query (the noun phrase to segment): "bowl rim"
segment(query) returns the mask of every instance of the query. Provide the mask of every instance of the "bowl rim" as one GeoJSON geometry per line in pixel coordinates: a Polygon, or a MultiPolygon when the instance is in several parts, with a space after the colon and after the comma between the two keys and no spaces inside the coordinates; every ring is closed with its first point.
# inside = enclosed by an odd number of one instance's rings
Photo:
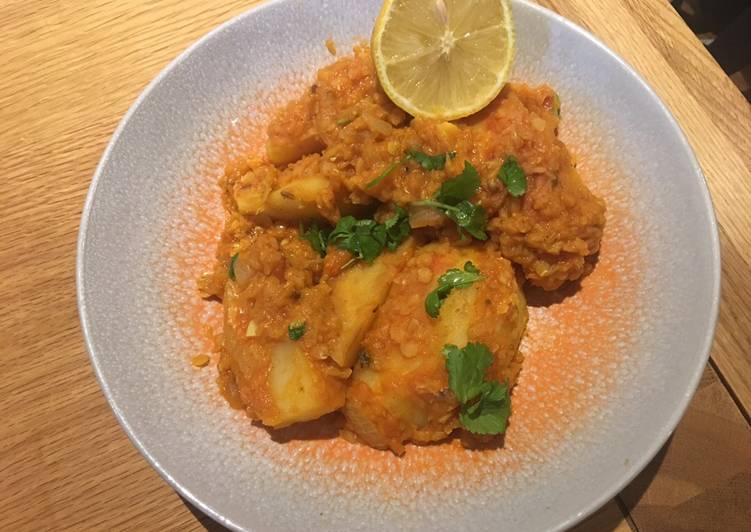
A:
{"type": "MultiPolygon", "coordinates": [[[[712,277],[712,291],[708,326],[701,349],[703,364],[697,364],[678,406],[670,416],[668,421],[652,439],[652,443],[644,448],[637,459],[631,460],[627,469],[598,496],[560,522],[553,530],[565,530],[584,520],[611,500],[643,470],[665,444],[684,414],[695,392],[710,355],[719,314],[721,279],[721,257],[717,219],[705,176],[687,137],[671,112],[653,89],[634,68],[589,31],[557,13],[529,0],[511,0],[512,4],[517,3],[555,21],[583,37],[606,54],[632,76],[655,101],[679,140],[699,182],[699,189],[704,208],[708,215],[711,245],[712,277]]],[[[118,124],[94,172],[84,204],[78,233],[76,251],[76,298],[84,342],[99,385],[118,422],[133,445],[153,468],[180,496],[221,525],[240,532],[250,530],[229,519],[188,489],[164,467],[141,441],[130,425],[124,413],[114,398],[99,362],[99,358],[94,348],[87,311],[84,283],[85,274],[84,261],[88,228],[94,201],[101,177],[113,151],[132,116],[157,86],[197,49],[230,26],[265,9],[289,0],[265,0],[226,21],[202,36],[166,65],[142,91],[118,124]]]]}

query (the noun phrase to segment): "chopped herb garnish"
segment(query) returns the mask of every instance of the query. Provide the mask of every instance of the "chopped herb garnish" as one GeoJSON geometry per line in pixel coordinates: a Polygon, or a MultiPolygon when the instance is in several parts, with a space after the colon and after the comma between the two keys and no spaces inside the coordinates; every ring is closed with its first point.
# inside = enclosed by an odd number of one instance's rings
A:
{"type": "Polygon", "coordinates": [[[368,367],[372,364],[372,359],[368,352],[361,348],[358,352],[358,362],[361,368],[368,367]]]}
{"type": "Polygon", "coordinates": [[[463,427],[476,434],[495,435],[504,433],[511,411],[511,405],[508,384],[485,380],[485,374],[493,361],[492,353],[486,345],[479,343],[469,343],[463,349],[447,343],[443,349],[449,380],[449,386],[456,396],[460,404],[459,418],[463,427]]]}
{"type": "Polygon", "coordinates": [[[407,150],[406,160],[413,160],[422,166],[423,169],[428,170],[444,170],[447,155],[446,153],[435,155],[431,155],[415,150],[407,150]]]}
{"type": "Polygon", "coordinates": [[[467,201],[462,202],[455,206],[446,205],[432,200],[422,200],[414,203],[414,205],[423,206],[430,206],[442,211],[450,219],[455,222],[460,231],[460,236],[464,238],[462,230],[467,232],[476,239],[484,241],[488,239],[485,229],[487,222],[487,216],[483,207],[467,201]]]}
{"type": "Polygon", "coordinates": [[[355,257],[370,263],[381,253],[386,244],[387,239],[385,226],[372,219],[358,220],[351,216],[346,216],[341,218],[329,237],[329,242],[340,249],[350,252],[355,257]]]}
{"type": "Polygon", "coordinates": [[[298,341],[305,334],[306,330],[306,322],[303,321],[299,323],[293,324],[288,325],[288,335],[290,339],[294,341],[298,341]]]}
{"type": "Polygon", "coordinates": [[[434,198],[436,201],[450,205],[455,205],[462,201],[470,199],[475,193],[480,186],[480,178],[478,172],[470,162],[466,161],[462,173],[447,181],[443,182],[438,192],[434,198]]]}
{"type": "Polygon", "coordinates": [[[487,216],[483,207],[472,203],[468,201],[463,201],[457,205],[452,209],[447,209],[446,212],[447,217],[454,221],[459,228],[466,231],[475,238],[483,241],[488,239],[487,235],[484,230],[487,224],[487,216]]]}
{"type": "Polygon", "coordinates": [[[470,261],[467,261],[464,266],[464,271],[470,273],[475,274],[479,274],[480,272],[478,268],[470,261]]]}
{"type": "Polygon", "coordinates": [[[504,183],[510,195],[514,197],[520,197],[526,192],[527,186],[527,181],[523,170],[516,159],[513,155],[509,155],[505,160],[500,169],[498,175],[498,179],[504,183]]]}
{"type": "Polygon", "coordinates": [[[311,246],[322,258],[326,256],[330,229],[320,227],[314,222],[311,226],[304,230],[302,224],[300,226],[300,236],[303,240],[307,240],[311,246]]]}
{"type": "Polygon", "coordinates": [[[442,211],[450,219],[455,222],[460,231],[464,230],[478,240],[487,240],[487,235],[484,230],[487,224],[487,216],[483,207],[472,203],[468,201],[463,201],[455,206],[449,205],[432,200],[421,200],[413,204],[419,206],[430,206],[442,211]]]}
{"type": "Polygon", "coordinates": [[[381,174],[371,181],[364,187],[367,189],[372,188],[378,184],[394,170],[398,165],[410,160],[415,160],[424,170],[441,170],[445,169],[446,157],[453,159],[456,157],[456,151],[452,151],[447,153],[435,155],[429,155],[423,152],[416,150],[407,150],[406,155],[402,160],[394,162],[385,169],[381,174]]]}
{"type": "Polygon", "coordinates": [[[228,275],[231,280],[234,281],[236,280],[235,265],[237,260],[239,256],[238,252],[231,257],[228,268],[228,275]]]}
{"type": "Polygon", "coordinates": [[[504,434],[510,414],[511,402],[507,383],[491,382],[484,382],[485,386],[478,400],[472,404],[461,409],[459,418],[462,425],[473,433],[487,435],[504,434]]]}
{"type": "Polygon", "coordinates": [[[557,92],[554,92],[553,97],[553,105],[552,110],[555,115],[559,117],[561,116],[561,103],[560,98],[557,92]]]}
{"type": "Polygon", "coordinates": [[[407,237],[411,233],[407,214],[402,207],[396,206],[396,213],[382,224],[372,219],[358,220],[351,216],[342,217],[329,236],[328,242],[343,250],[348,251],[357,259],[361,259],[371,263],[381,254],[384,248],[394,251],[407,237]]]}
{"type": "Polygon", "coordinates": [[[444,182],[432,200],[423,200],[413,203],[417,205],[430,206],[440,210],[458,226],[460,231],[464,230],[478,240],[487,240],[485,229],[487,222],[487,214],[481,205],[473,204],[469,200],[475,193],[480,185],[480,179],[476,169],[466,160],[465,167],[462,173],[455,177],[444,182]]]}
{"type": "Polygon", "coordinates": [[[393,216],[387,219],[384,223],[387,237],[386,246],[391,251],[395,251],[402,242],[409,236],[411,229],[409,222],[409,218],[405,210],[401,207],[397,205],[393,216]]]}
{"type": "Polygon", "coordinates": [[[344,127],[349,124],[354,120],[350,118],[344,118],[336,121],[336,125],[340,127],[344,127]]]}
{"type": "Polygon", "coordinates": [[[425,309],[428,315],[434,318],[438,317],[441,306],[454,288],[465,288],[470,286],[482,278],[479,271],[471,261],[467,261],[464,266],[464,271],[454,268],[448,270],[438,278],[438,284],[437,288],[429,293],[425,300],[425,309]]]}
{"type": "Polygon", "coordinates": [[[383,179],[389,175],[400,163],[400,161],[396,161],[390,165],[378,176],[367,184],[365,188],[368,189],[373,187],[380,183],[383,179]]]}

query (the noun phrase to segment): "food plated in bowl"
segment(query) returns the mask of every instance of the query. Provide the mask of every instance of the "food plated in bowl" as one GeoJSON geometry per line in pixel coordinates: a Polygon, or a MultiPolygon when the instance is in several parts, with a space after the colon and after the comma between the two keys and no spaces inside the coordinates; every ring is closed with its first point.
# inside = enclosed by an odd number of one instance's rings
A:
{"type": "MultiPolygon", "coordinates": [[[[539,8],[516,2],[517,58],[512,80],[554,86],[563,102],[559,136],[573,154],[563,186],[593,200],[583,227],[592,227],[559,268],[545,250],[545,236],[528,243],[531,230],[502,224],[503,206],[522,205],[542,188],[550,194],[553,179],[534,170],[525,154],[493,138],[486,145],[500,152],[486,158],[473,150],[488,125],[469,117],[453,124],[469,141],[442,145],[433,124],[389,123],[400,143],[385,168],[386,156],[374,157],[370,178],[326,180],[372,200],[365,211],[319,216],[263,227],[258,237],[228,236],[220,262],[227,278],[235,255],[235,279],[221,288],[247,282],[276,244],[277,263],[295,275],[306,273],[301,292],[319,290],[327,262],[339,267],[329,284],[332,294],[338,277],[377,267],[399,269],[399,259],[414,263],[393,273],[395,280],[359,344],[371,347],[343,381],[345,427],[297,424],[269,431],[227,408],[217,390],[213,365],[198,370],[186,363],[195,354],[211,354],[211,343],[201,329],[206,322],[221,331],[222,308],[196,298],[195,278],[210,266],[224,219],[217,181],[229,165],[227,199],[236,200],[246,175],[278,170],[285,182],[269,181],[269,196],[252,207],[265,209],[277,186],[296,182],[287,163],[246,163],[265,154],[266,132],[281,107],[304,94],[316,71],[335,61],[321,44],[332,36],[339,50],[349,49],[370,32],[379,5],[337,3],[338,22],[305,3],[298,12],[278,1],[241,18],[203,41],[159,79],[129,116],[102,162],[82,233],[79,277],[83,320],[96,369],[119,417],[138,446],[169,480],[211,515],[236,528],[359,525],[423,528],[445,524],[486,527],[501,520],[514,529],[562,528],[595,508],[628,480],[662,443],[681,414],[705,359],[716,297],[716,243],[711,212],[701,177],[678,129],[651,92],[625,66],[589,37],[539,8]],[[414,430],[421,423],[392,423],[394,409],[380,416],[390,397],[410,404],[414,390],[396,377],[416,338],[418,360],[431,362],[424,383],[448,377],[443,347],[483,343],[504,368],[482,380],[512,387],[522,308],[509,258],[543,289],[526,289],[529,320],[520,350],[525,358],[511,397],[512,416],[501,445],[478,446],[459,438],[427,446],[406,443],[433,439],[460,424],[452,403],[448,419],[426,425],[434,435],[414,430]],[[487,210],[486,241],[461,230],[437,196],[443,184],[466,173],[467,163],[478,172],[480,185],[466,201],[487,210]],[[348,215],[377,227],[406,218],[411,230],[392,251],[387,243],[371,263],[365,256],[346,266],[347,228],[335,228],[348,215]],[[501,308],[501,297],[514,301],[517,317],[491,314],[502,334],[486,334],[470,322],[466,337],[445,343],[441,325],[458,300],[491,294],[491,313],[501,308]],[[466,288],[454,288],[433,318],[424,303],[450,269],[483,277],[466,288]],[[509,155],[514,155],[528,181],[524,195],[514,199],[498,176],[509,155]],[[288,59],[282,64],[257,48],[290,24],[302,30],[284,39],[288,59]],[[110,231],[124,206],[138,214],[114,246],[110,231]],[[405,451],[401,456],[338,438],[340,427],[374,447],[405,451]],[[422,160],[444,155],[444,170],[423,168],[422,160]],[[404,394],[380,394],[373,378],[404,394]],[[507,234],[512,236],[510,248],[528,263],[501,250],[507,234]],[[335,236],[313,238],[321,230],[327,221],[335,236]],[[340,494],[346,503],[333,508],[325,502],[340,494]],[[565,287],[545,293],[550,277],[565,287]],[[393,172],[365,189],[396,161],[393,172]],[[325,258],[310,242],[326,242],[325,258]],[[491,344],[501,337],[509,340],[508,348],[491,344]],[[322,21],[321,27],[301,23],[312,18],[322,21]],[[177,113],[176,100],[192,102],[177,113]],[[704,307],[687,305],[686,301],[707,301],[704,307]],[[428,184],[411,191],[409,181],[428,184]],[[162,119],[170,116],[168,136],[162,119]],[[551,268],[534,268],[538,259],[551,268]]],[[[263,298],[269,319],[231,323],[242,349],[252,349],[253,338],[314,351],[328,328],[315,300],[302,293],[297,306],[263,298]]],[[[532,89],[510,85],[487,114],[520,100],[519,111],[540,116],[549,146],[555,146],[554,115],[532,89]]],[[[374,135],[368,114],[332,131],[374,135]]],[[[270,426],[288,424],[270,410],[256,416],[270,426]]],[[[313,151],[363,147],[343,139],[313,151]]],[[[291,165],[309,164],[315,154],[299,154],[291,165]]],[[[408,408],[407,412],[431,415],[434,411],[408,408]]],[[[426,393],[436,397],[445,383],[426,393]]],[[[320,412],[342,403],[339,397],[320,412]]],[[[361,154],[343,159],[353,164],[361,154]]]]}
{"type": "Polygon", "coordinates": [[[561,103],[553,88],[510,84],[487,106],[459,121],[409,116],[384,94],[376,74],[369,46],[360,45],[349,55],[318,71],[313,85],[278,111],[269,125],[265,157],[251,157],[229,167],[222,181],[227,215],[214,273],[201,278],[204,294],[224,299],[224,321],[219,368],[221,389],[232,405],[242,406],[250,417],[275,428],[312,420],[341,409],[346,421],[343,432],[349,438],[402,454],[405,441],[432,442],[447,438],[457,429],[480,436],[503,434],[510,409],[510,391],[518,378],[522,356],[518,349],[527,321],[526,303],[511,262],[518,265],[521,279],[549,291],[588,274],[599,246],[605,221],[605,202],[591,193],[577,172],[573,156],[558,138],[561,103]],[[490,367],[485,393],[474,390],[460,400],[456,380],[463,378],[457,364],[473,364],[483,360],[490,367]],[[486,358],[460,351],[466,348],[480,350],[486,358]]]}

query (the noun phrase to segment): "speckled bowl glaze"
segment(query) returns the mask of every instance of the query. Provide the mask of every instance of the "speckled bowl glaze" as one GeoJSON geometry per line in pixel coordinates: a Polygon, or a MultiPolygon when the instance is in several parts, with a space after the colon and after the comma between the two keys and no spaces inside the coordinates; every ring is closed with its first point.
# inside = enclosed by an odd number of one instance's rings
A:
{"type": "Polygon", "coordinates": [[[348,443],[323,428],[269,433],[226,405],[216,392],[214,365],[199,370],[188,363],[193,355],[212,352],[206,328],[218,326],[222,308],[199,298],[194,279],[210,265],[223,220],[217,179],[227,161],[262,150],[269,112],[310,83],[317,68],[333,60],[323,42],[332,36],[341,55],[369,35],[381,0],[279,0],[266,3],[210,33],[171,64],[148,87],[121,122],[97,169],[84,209],[78,245],[77,282],[81,320],[91,360],[103,390],[124,430],[151,465],[181,494],[220,523],[237,530],[542,530],[567,528],[602,505],[640,471],[668,438],[688,404],[707,359],[717,315],[720,277],[717,229],[704,179],[682,132],[657,96],[627,64],[580,28],[544,9],[522,1],[513,1],[518,40],[513,80],[550,84],[559,91],[563,105],[562,137],[577,156],[584,180],[608,202],[607,226],[597,267],[579,286],[553,299],[531,292],[529,330],[523,344],[525,364],[513,398],[514,411],[503,448],[469,452],[454,441],[423,447],[409,445],[404,458],[348,443]]]}

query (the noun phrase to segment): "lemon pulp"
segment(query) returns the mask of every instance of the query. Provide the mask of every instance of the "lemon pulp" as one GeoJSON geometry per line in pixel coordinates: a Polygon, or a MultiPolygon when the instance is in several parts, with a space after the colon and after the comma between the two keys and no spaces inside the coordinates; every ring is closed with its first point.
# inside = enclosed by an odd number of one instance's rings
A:
{"type": "Polygon", "coordinates": [[[449,120],[469,115],[481,109],[497,96],[505,83],[513,61],[514,47],[514,32],[511,10],[507,0],[386,0],[374,28],[371,42],[373,57],[380,82],[388,96],[400,107],[412,115],[449,120]]]}

